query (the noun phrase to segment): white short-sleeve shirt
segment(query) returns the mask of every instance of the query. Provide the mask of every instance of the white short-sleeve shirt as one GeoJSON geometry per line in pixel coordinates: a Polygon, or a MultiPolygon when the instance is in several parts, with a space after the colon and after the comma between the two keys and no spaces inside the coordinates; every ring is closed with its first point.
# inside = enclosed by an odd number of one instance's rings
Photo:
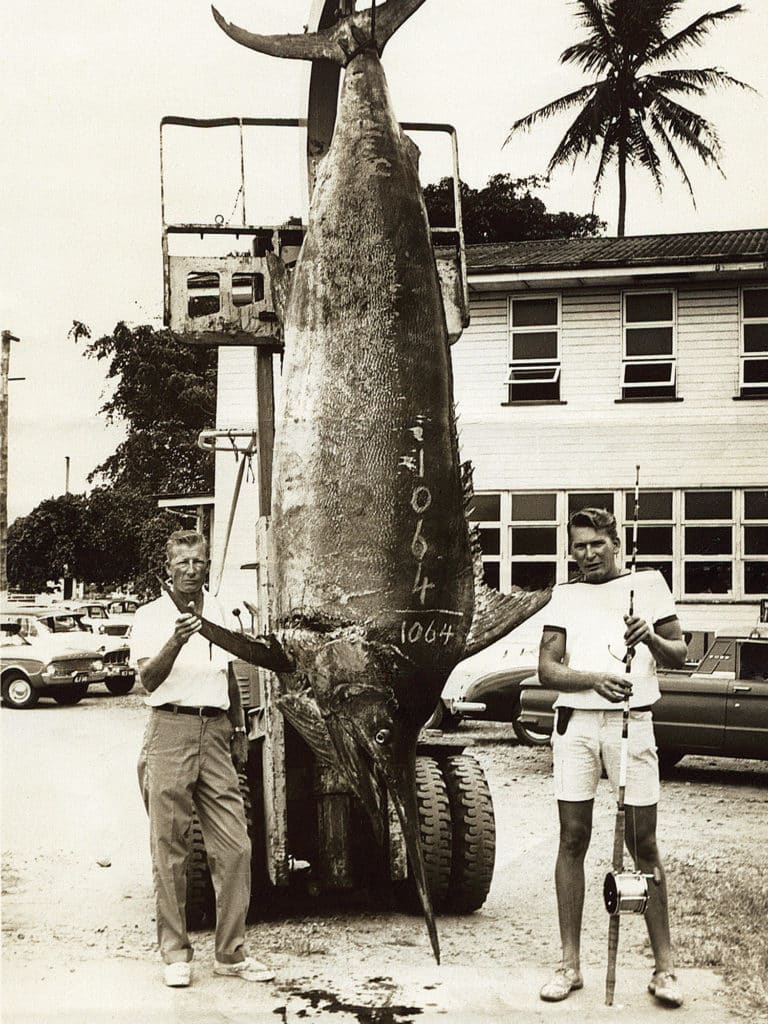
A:
{"type": "MultiPolygon", "coordinates": [[[[169,703],[195,707],[204,706],[229,709],[228,680],[228,667],[233,656],[204,638],[197,632],[181,647],[167,678],[144,700],[150,707],[169,703]]],[[[155,657],[174,632],[176,621],[181,614],[165,592],[156,600],[140,607],[136,612],[130,638],[131,662],[137,668],[139,660],[155,657]]],[[[203,617],[219,625],[224,625],[224,615],[218,602],[207,593],[203,592],[203,617]]]]}
{"type": "MultiPolygon", "coordinates": [[[[634,592],[633,608],[635,616],[643,619],[653,628],[677,618],[673,598],[662,575],[657,570],[641,570],[634,574],[625,573],[610,580],[593,583],[578,580],[556,586],[546,612],[545,630],[562,632],[565,637],[565,655],[562,663],[575,670],[609,673],[615,675],[625,675],[624,616],[628,614],[630,591],[634,592]]],[[[635,648],[630,674],[633,690],[630,707],[641,707],[653,704],[660,696],[655,659],[645,644],[640,644],[635,648]]],[[[554,705],[584,709],[615,710],[617,706],[591,690],[560,693],[554,705]]]]}

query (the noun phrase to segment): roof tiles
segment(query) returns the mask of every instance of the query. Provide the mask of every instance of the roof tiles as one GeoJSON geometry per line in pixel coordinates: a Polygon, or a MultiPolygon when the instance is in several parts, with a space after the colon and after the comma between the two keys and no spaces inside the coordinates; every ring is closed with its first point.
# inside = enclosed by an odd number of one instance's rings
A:
{"type": "Polygon", "coordinates": [[[734,262],[745,259],[768,259],[768,228],[715,232],[562,239],[543,239],[470,245],[466,248],[469,273],[514,272],[559,269],[685,265],[706,262],[734,262]]]}

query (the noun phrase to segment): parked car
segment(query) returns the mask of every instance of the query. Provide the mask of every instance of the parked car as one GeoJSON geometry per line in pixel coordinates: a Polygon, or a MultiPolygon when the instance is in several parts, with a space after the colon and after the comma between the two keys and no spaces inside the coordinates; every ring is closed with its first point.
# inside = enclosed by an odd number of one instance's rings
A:
{"type": "MultiPolygon", "coordinates": [[[[768,636],[720,636],[713,641],[700,662],[680,670],[659,670],[661,697],[652,709],[660,763],[670,768],[687,753],[768,760],[768,636]]],[[[558,692],[541,686],[536,675],[523,682],[520,719],[524,726],[551,735],[554,717],[553,704],[558,692]]]]}
{"type": "Polygon", "coordinates": [[[90,651],[73,649],[55,651],[43,640],[32,641],[21,635],[21,624],[4,620],[0,624],[0,689],[3,705],[17,709],[33,707],[42,696],[51,697],[61,705],[75,705],[86,695],[90,684],[105,681],[104,660],[90,651]]]}
{"type": "Polygon", "coordinates": [[[427,723],[427,728],[441,728],[446,731],[455,728],[462,719],[477,719],[511,723],[514,733],[521,742],[530,745],[548,744],[548,736],[519,723],[521,683],[535,672],[538,660],[538,638],[536,634],[517,638],[511,633],[486,650],[460,663],[451,674],[441,695],[440,705],[427,723]]]}
{"type": "Polygon", "coordinates": [[[60,607],[12,608],[6,615],[6,619],[19,623],[21,635],[31,641],[45,639],[49,647],[61,651],[85,649],[103,659],[105,670],[103,681],[108,690],[115,695],[127,694],[135,684],[136,672],[129,664],[130,648],[125,638],[96,633],[90,628],[83,613],[60,607]]]}

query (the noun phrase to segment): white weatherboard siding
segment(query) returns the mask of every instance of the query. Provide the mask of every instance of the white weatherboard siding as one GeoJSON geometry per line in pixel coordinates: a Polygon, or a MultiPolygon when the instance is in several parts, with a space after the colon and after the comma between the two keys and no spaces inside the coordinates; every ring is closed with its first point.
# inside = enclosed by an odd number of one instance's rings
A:
{"type": "MultiPolygon", "coordinates": [[[[225,567],[218,596],[227,612],[247,599],[256,604],[257,596],[256,572],[241,569],[242,565],[255,562],[257,557],[256,547],[258,511],[257,462],[254,455],[253,474],[244,471],[225,560],[225,567]]],[[[217,430],[242,430],[256,427],[256,348],[220,346],[218,353],[217,430]]],[[[233,453],[222,450],[215,455],[215,516],[212,542],[211,589],[217,590],[227,530],[239,465],[233,453]]],[[[239,448],[247,444],[247,437],[237,440],[239,448]]],[[[225,437],[217,442],[222,446],[228,443],[225,437]]],[[[214,457],[200,453],[204,459],[214,457]]]]}
{"type": "Polygon", "coordinates": [[[711,289],[700,285],[677,287],[677,394],[682,401],[619,404],[622,354],[621,288],[561,291],[561,399],[565,404],[504,406],[509,359],[507,293],[474,295],[471,305],[471,324],[452,349],[462,457],[475,464],[475,485],[478,490],[570,489],[632,486],[637,463],[641,465],[643,487],[765,486],[768,475],[768,402],[732,400],[738,391],[739,355],[738,285],[734,284],[711,289]]]}

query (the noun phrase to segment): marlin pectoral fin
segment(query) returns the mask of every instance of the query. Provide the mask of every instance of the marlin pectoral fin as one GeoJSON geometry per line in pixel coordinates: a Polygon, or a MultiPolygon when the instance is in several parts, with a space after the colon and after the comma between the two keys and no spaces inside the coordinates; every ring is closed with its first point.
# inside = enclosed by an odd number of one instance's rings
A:
{"type": "MultiPolygon", "coordinates": [[[[292,671],[294,666],[278,639],[272,635],[260,637],[255,637],[220,626],[201,617],[202,626],[200,632],[205,639],[248,663],[277,672],[285,672],[292,671]]],[[[182,614],[190,610],[182,601],[177,600],[172,591],[165,581],[158,577],[162,588],[182,614]]]]}

